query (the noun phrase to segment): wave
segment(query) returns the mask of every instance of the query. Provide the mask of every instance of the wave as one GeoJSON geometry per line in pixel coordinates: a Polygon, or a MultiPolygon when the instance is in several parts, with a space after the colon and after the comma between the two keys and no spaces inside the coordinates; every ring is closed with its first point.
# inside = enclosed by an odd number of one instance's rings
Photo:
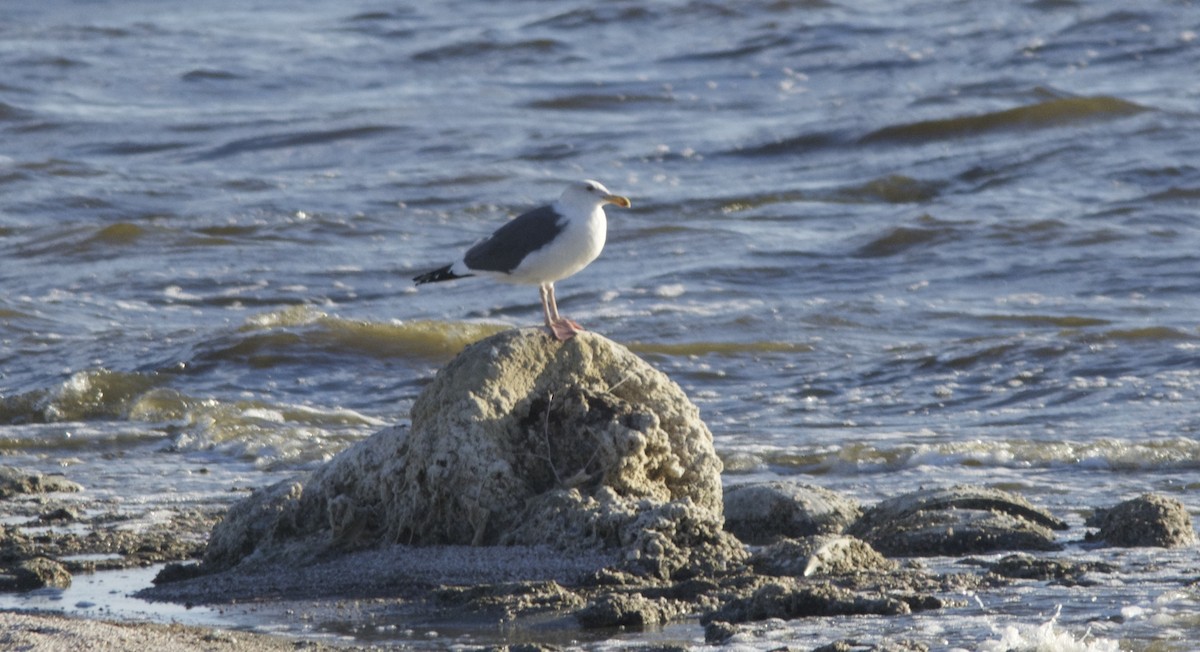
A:
{"type": "Polygon", "coordinates": [[[197,345],[190,359],[176,365],[137,371],[91,369],[76,372],[59,385],[0,397],[0,424],[15,424],[130,419],[136,405],[154,390],[166,389],[181,370],[193,375],[210,366],[236,364],[260,368],[331,358],[342,366],[347,355],[371,359],[411,359],[437,363],[447,361],[469,344],[508,328],[503,325],[466,322],[423,321],[384,323],[338,318],[304,305],[251,316],[240,328],[197,345]]]}
{"type": "Polygon", "coordinates": [[[345,408],[319,409],[301,405],[272,403],[260,400],[226,401],[193,398],[172,389],[162,388],[142,394],[129,408],[129,421],[167,424],[166,430],[170,436],[169,450],[179,452],[212,452],[252,461],[258,468],[275,468],[323,461],[342,449],[387,424],[382,420],[345,408]]]}
{"type": "MultiPolygon", "coordinates": [[[[468,345],[510,327],[497,324],[465,322],[418,321],[385,323],[347,319],[331,315],[306,305],[302,305],[254,315],[233,331],[197,345],[195,354],[177,368],[193,370],[204,365],[230,361],[268,367],[272,361],[301,359],[332,354],[350,354],[375,359],[404,358],[438,362],[448,360],[468,345]]],[[[58,386],[0,397],[0,423],[44,422],[126,418],[132,401],[148,391],[165,386],[174,378],[177,367],[162,370],[120,371],[100,368],[75,372],[58,386]]]]}
{"type": "Polygon", "coordinates": [[[87,153],[99,155],[132,156],[165,152],[183,149],[193,146],[194,142],[180,141],[144,142],[129,140],[95,144],[84,148],[87,153]]]}
{"type": "Polygon", "coordinates": [[[774,205],[802,202],[857,203],[876,203],[897,204],[925,202],[936,198],[946,185],[946,181],[924,180],[897,174],[891,174],[872,179],[864,183],[831,190],[787,190],[732,196],[710,200],[708,210],[727,214],[744,212],[774,205]]]}
{"type": "Polygon", "coordinates": [[[1200,441],[1186,437],[1134,441],[1106,438],[1084,441],[976,440],[926,444],[904,444],[893,446],[859,443],[848,443],[833,447],[824,445],[806,450],[802,448],[777,449],[755,446],[741,446],[718,451],[728,473],[751,473],[770,466],[789,472],[823,475],[856,475],[894,472],[928,467],[943,468],[1077,469],[1127,471],[1200,471],[1200,441]]]}
{"type": "Polygon", "coordinates": [[[1074,329],[1110,325],[1112,320],[1090,317],[1073,315],[1011,314],[1006,314],[956,315],[978,319],[985,322],[1022,324],[1032,326],[1051,326],[1066,329],[1074,329]]]}
{"type": "Polygon", "coordinates": [[[730,356],[750,355],[768,353],[806,353],[814,350],[811,345],[776,341],[753,341],[749,342],[705,342],[665,343],[633,342],[626,345],[631,351],[641,354],[657,354],[671,356],[702,356],[707,355],[730,356]]]}
{"type": "Polygon", "coordinates": [[[154,372],[142,373],[98,369],[77,372],[57,387],[0,398],[0,424],[6,424],[0,450],[68,450],[97,445],[121,447],[148,441],[165,441],[167,450],[183,452],[211,451],[248,460],[263,468],[318,462],[387,423],[381,420],[346,408],[320,409],[302,405],[273,403],[263,400],[226,400],[193,397],[166,385],[171,375],[154,372]]]}
{"type": "Polygon", "coordinates": [[[8,103],[0,102],[0,122],[23,121],[33,118],[35,114],[29,110],[23,109],[8,103]]]}
{"type": "Polygon", "coordinates": [[[924,248],[951,241],[958,237],[959,230],[952,225],[927,215],[919,217],[917,226],[896,226],[854,250],[854,256],[865,258],[883,258],[902,254],[914,249],[924,248]]]}
{"type": "Polygon", "coordinates": [[[180,79],[187,82],[215,80],[221,81],[242,79],[242,76],[226,70],[206,68],[196,68],[180,75],[180,79]]]}
{"type": "Polygon", "coordinates": [[[649,8],[637,6],[616,6],[609,4],[602,4],[594,7],[576,8],[528,23],[525,28],[584,29],[612,23],[625,24],[644,20],[650,18],[654,15],[649,8]]]}
{"type": "Polygon", "coordinates": [[[211,149],[192,158],[192,161],[208,161],[235,156],[246,153],[268,150],[326,144],[341,141],[367,138],[400,130],[399,127],[384,125],[369,125],[364,126],[327,130],[317,130],[292,132],[234,140],[211,149]]]}
{"type": "Polygon", "coordinates": [[[526,104],[528,108],[552,110],[615,110],[624,105],[653,103],[654,104],[671,103],[675,100],[668,95],[613,93],[579,93],[548,99],[531,101],[526,104]]]}
{"type": "Polygon", "coordinates": [[[563,42],[549,38],[536,38],[507,43],[479,40],[446,45],[417,52],[412,58],[417,61],[428,62],[441,62],[453,59],[491,58],[501,55],[517,55],[517,60],[529,57],[529,61],[543,64],[562,63],[557,59],[544,59],[547,55],[558,53],[565,54],[569,49],[563,42]]]}
{"type": "Polygon", "coordinates": [[[413,358],[438,361],[448,360],[469,344],[509,328],[498,324],[425,320],[402,322],[376,322],[348,319],[331,315],[306,305],[302,305],[252,316],[238,331],[207,344],[198,359],[207,362],[234,360],[268,365],[274,358],[302,358],[313,354],[348,353],[376,359],[397,358],[413,358]]]}
{"type": "Polygon", "coordinates": [[[929,201],[937,197],[946,182],[921,180],[903,175],[893,174],[874,179],[860,185],[848,187],[835,192],[834,198],[842,201],[853,202],[913,203],[929,201]]]}
{"type": "Polygon", "coordinates": [[[926,142],[988,134],[995,131],[1041,129],[1078,124],[1099,120],[1116,119],[1148,111],[1146,107],[1112,96],[1058,98],[1005,110],[978,115],[932,120],[889,126],[872,132],[861,138],[861,143],[896,142],[926,142]]]}
{"type": "Polygon", "coordinates": [[[139,395],[163,382],[157,374],[148,374],[97,369],[76,372],[57,387],[37,390],[0,398],[0,424],[40,423],[123,418],[131,402],[139,395]]]}
{"type": "Polygon", "coordinates": [[[1149,326],[1140,328],[1116,329],[1087,334],[1082,339],[1089,342],[1123,341],[1127,342],[1148,341],[1166,342],[1177,341],[1196,341],[1200,336],[1196,332],[1177,328],[1162,326],[1149,326]]]}
{"type": "Polygon", "coordinates": [[[48,257],[59,261],[66,257],[77,257],[83,260],[93,260],[114,255],[113,249],[134,246],[156,236],[170,237],[176,234],[174,228],[157,225],[145,226],[126,221],[121,221],[101,226],[85,225],[75,223],[67,224],[58,229],[46,229],[35,238],[25,242],[19,251],[19,255],[33,258],[48,257]]]}
{"type": "Polygon", "coordinates": [[[747,157],[773,156],[799,154],[840,146],[844,144],[846,139],[842,135],[831,133],[810,133],[752,146],[742,146],[722,152],[727,155],[747,157]]]}

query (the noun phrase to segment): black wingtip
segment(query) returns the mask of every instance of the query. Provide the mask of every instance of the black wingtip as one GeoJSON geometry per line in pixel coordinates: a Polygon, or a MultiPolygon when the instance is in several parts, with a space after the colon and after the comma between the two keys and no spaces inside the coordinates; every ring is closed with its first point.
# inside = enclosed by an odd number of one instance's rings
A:
{"type": "Polygon", "coordinates": [[[453,280],[470,276],[470,274],[464,275],[456,275],[451,271],[452,265],[447,266],[419,275],[413,278],[416,285],[453,280]]]}

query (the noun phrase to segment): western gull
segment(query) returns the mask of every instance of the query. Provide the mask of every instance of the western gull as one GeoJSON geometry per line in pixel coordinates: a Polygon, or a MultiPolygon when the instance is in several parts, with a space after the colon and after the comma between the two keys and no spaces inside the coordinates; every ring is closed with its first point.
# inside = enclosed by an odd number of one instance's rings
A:
{"type": "Polygon", "coordinates": [[[413,278],[417,285],[480,275],[511,283],[538,285],[545,323],[557,340],[566,341],[583,329],[578,323],[558,314],[553,283],[577,273],[598,257],[605,243],[607,222],[603,206],[610,203],[627,209],[631,205],[628,198],[611,193],[603,184],[591,179],[569,185],[554,204],[539,207],[522,214],[503,225],[490,236],[471,247],[458,261],[413,278]]]}

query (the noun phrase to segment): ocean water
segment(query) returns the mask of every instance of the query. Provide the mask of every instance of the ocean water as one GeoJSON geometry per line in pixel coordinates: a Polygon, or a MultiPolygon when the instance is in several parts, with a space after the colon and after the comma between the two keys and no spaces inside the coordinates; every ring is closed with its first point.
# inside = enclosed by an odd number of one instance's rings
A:
{"type": "MultiPolygon", "coordinates": [[[[634,201],[632,210],[609,209],[609,242],[600,260],[557,286],[562,312],[639,353],[677,380],[701,408],[732,482],[781,477],[828,486],[867,503],[924,485],[969,482],[1012,489],[1069,521],[1076,541],[1089,511],[1150,490],[1174,496],[1200,516],[1200,75],[1200,9],[1193,2],[830,2],[821,0],[444,3],[49,0],[4,4],[0,18],[0,462],[62,473],[129,509],[211,500],[312,467],[385,424],[402,422],[421,387],[461,346],[501,329],[541,322],[536,290],[474,279],[415,289],[410,277],[445,263],[512,215],[555,198],[566,181],[593,177],[634,201]]],[[[1044,640],[1060,649],[1183,649],[1199,636],[1195,551],[1110,552],[1154,567],[1154,581],[1083,591],[1029,587],[1020,604],[982,604],[955,614],[956,632],[935,619],[780,624],[777,636],[818,644],[867,632],[912,632],[966,648],[1044,640]]]]}

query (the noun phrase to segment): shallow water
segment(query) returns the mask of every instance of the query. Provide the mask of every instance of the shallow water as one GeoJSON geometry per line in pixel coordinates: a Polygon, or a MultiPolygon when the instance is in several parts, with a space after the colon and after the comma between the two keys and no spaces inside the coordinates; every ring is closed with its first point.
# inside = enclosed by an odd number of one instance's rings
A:
{"type": "MultiPolygon", "coordinates": [[[[1192,3],[875,3],[788,2],[446,3],[406,8],[386,3],[207,2],[185,7],[149,2],[52,1],[5,8],[0,40],[0,448],[11,463],[68,474],[132,503],[174,489],[171,468],[234,469],[267,478],[316,464],[387,423],[401,422],[420,387],[462,346],[496,330],[540,321],[536,291],[475,280],[414,289],[409,278],[443,263],[511,215],[554,198],[566,180],[593,177],[633,199],[633,210],[610,209],[609,245],[597,263],[557,287],[563,312],[640,353],[678,380],[701,407],[732,482],[780,476],[822,484],[869,502],[926,484],[973,482],[1009,488],[1069,519],[1081,537],[1082,514],[1148,490],[1175,496],[1199,515],[1200,302],[1197,298],[1200,92],[1200,14],[1192,3]],[[103,460],[115,454],[159,470],[113,485],[103,460]]],[[[1196,638],[1195,618],[1164,616],[1161,629],[1106,623],[1105,636],[1138,646],[1196,638]]],[[[1071,597],[1033,591],[1020,610],[1000,605],[997,620],[1037,628],[1071,597]]],[[[1066,603],[1056,625],[1078,638],[1106,608],[1066,603]]],[[[1131,608],[1153,611],[1170,591],[1130,593],[1131,608]]],[[[985,622],[966,620],[963,641],[1000,640],[985,622]]]]}

